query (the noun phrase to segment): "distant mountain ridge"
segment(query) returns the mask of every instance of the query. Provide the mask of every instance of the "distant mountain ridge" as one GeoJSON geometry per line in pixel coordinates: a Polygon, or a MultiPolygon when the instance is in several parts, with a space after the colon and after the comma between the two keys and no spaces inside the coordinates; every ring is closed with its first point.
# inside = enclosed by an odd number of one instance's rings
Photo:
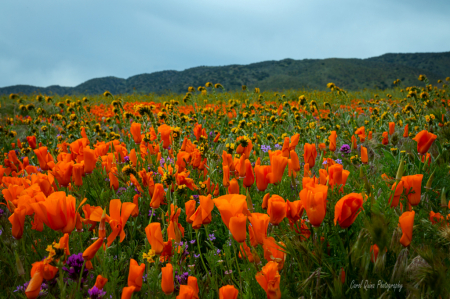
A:
{"type": "Polygon", "coordinates": [[[342,59],[338,58],[320,59],[306,59],[300,60],[286,59],[278,61],[267,61],[245,65],[234,65],[211,67],[202,66],[179,71],[170,70],[132,76],[127,79],[112,77],[105,77],[92,79],[74,87],[63,87],[56,85],[45,87],[38,87],[26,85],[17,85],[0,88],[0,95],[8,95],[12,93],[32,94],[87,95],[93,95],[100,94],[107,90],[114,94],[139,93],[156,93],[160,94],[169,92],[182,93],[187,92],[188,86],[201,87],[207,82],[220,83],[228,90],[239,90],[243,84],[249,87],[258,87],[262,90],[277,90],[307,88],[319,90],[325,89],[327,83],[332,82],[347,90],[357,90],[367,88],[374,88],[385,89],[391,87],[394,80],[400,79],[404,85],[418,85],[417,77],[421,74],[426,75],[432,83],[450,76],[450,51],[439,53],[423,53],[397,54],[391,53],[365,59],[342,59]]]}

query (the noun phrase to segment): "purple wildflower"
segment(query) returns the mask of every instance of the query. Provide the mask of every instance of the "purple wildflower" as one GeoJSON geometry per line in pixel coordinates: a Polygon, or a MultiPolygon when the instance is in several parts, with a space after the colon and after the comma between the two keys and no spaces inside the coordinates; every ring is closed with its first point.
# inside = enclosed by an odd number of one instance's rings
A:
{"type": "Polygon", "coordinates": [[[348,144],[344,144],[340,149],[340,152],[344,154],[347,154],[351,152],[351,149],[349,145],[348,144]]]}
{"type": "MultiPolygon", "coordinates": [[[[69,273],[69,279],[75,280],[79,279],[84,261],[83,257],[82,256],[82,253],[81,253],[70,255],[65,266],[63,266],[63,270],[69,273]]],[[[82,276],[86,276],[88,272],[88,271],[85,266],[83,271],[82,276]]]]}
{"type": "Polygon", "coordinates": [[[88,293],[91,299],[93,299],[102,298],[105,294],[106,296],[106,292],[101,289],[98,289],[97,286],[92,287],[94,288],[88,290],[88,293]]]}
{"type": "Polygon", "coordinates": [[[270,145],[261,145],[261,150],[265,153],[267,153],[270,149],[271,151],[271,149],[270,145]]]}

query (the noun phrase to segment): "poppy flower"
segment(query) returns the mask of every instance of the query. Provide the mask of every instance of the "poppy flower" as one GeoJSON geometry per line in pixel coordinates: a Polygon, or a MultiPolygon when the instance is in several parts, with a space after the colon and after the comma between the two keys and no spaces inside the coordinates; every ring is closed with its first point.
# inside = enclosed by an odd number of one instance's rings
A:
{"type": "Polygon", "coordinates": [[[335,212],[334,223],[339,222],[340,228],[348,228],[354,222],[362,207],[363,202],[363,198],[361,194],[355,193],[350,193],[342,198],[336,203],[335,208],[335,212]]]}
{"type": "Polygon", "coordinates": [[[82,186],[83,182],[82,181],[82,176],[84,173],[84,165],[79,163],[74,164],[72,170],[73,171],[72,176],[72,178],[74,185],[78,186],[82,186]]]}
{"type": "Polygon", "coordinates": [[[89,174],[90,173],[95,169],[96,163],[96,158],[95,151],[91,149],[86,147],[83,151],[84,163],[84,172],[89,174]]]}
{"type": "Polygon", "coordinates": [[[291,226],[295,223],[301,218],[304,211],[304,208],[300,200],[295,201],[291,202],[288,200],[286,201],[287,207],[286,212],[286,216],[289,220],[289,222],[291,226]]]}
{"type": "Polygon", "coordinates": [[[366,137],[365,131],[365,127],[363,126],[361,127],[355,131],[355,134],[359,136],[360,142],[364,142],[366,137]]]}
{"type": "Polygon", "coordinates": [[[376,262],[379,252],[379,247],[375,244],[370,246],[371,260],[374,264],[376,262]]]}
{"type": "Polygon", "coordinates": [[[163,141],[163,148],[166,149],[170,146],[171,142],[171,136],[172,128],[169,126],[165,124],[164,124],[158,127],[158,133],[160,133],[162,141],[163,141]]]}
{"type": "Polygon", "coordinates": [[[337,136],[336,131],[331,131],[331,133],[329,137],[328,136],[329,144],[329,150],[333,152],[337,151],[336,150],[336,144],[337,136]]]}
{"type": "Polygon", "coordinates": [[[186,202],[185,203],[186,221],[188,223],[193,223],[193,220],[190,219],[195,212],[196,210],[196,201],[194,200],[190,200],[186,202]]]}
{"type": "Polygon", "coordinates": [[[154,192],[150,203],[150,207],[152,207],[153,209],[157,209],[161,206],[159,205],[164,202],[165,195],[164,186],[162,185],[163,184],[157,183],[154,188],[154,192]]]}
{"type": "Polygon", "coordinates": [[[429,149],[437,137],[435,134],[431,133],[426,130],[423,130],[417,134],[413,139],[417,142],[417,150],[419,154],[425,154],[429,149]]]}
{"type": "Polygon", "coordinates": [[[132,295],[135,290],[135,287],[124,287],[122,291],[121,299],[128,299],[132,298],[132,295]]]}
{"type": "Polygon", "coordinates": [[[187,281],[187,285],[192,288],[192,289],[194,292],[194,296],[191,298],[195,299],[199,299],[198,295],[199,291],[198,282],[197,283],[197,278],[193,276],[189,276],[187,281]]]}
{"type": "Polygon", "coordinates": [[[169,262],[166,266],[161,268],[162,276],[161,287],[163,291],[166,295],[169,295],[173,293],[174,289],[173,271],[173,267],[169,262]]]}
{"type": "Polygon", "coordinates": [[[326,210],[326,199],[324,199],[323,192],[314,192],[308,189],[303,189],[300,193],[300,197],[303,205],[307,214],[309,220],[312,226],[316,227],[320,226],[325,216],[326,210]]]}
{"type": "Polygon", "coordinates": [[[45,280],[51,280],[55,277],[57,272],[58,272],[58,268],[51,265],[46,261],[45,262],[39,261],[41,262],[36,262],[32,264],[31,275],[32,278],[37,272],[40,272],[45,280]]]}
{"type": "Polygon", "coordinates": [[[22,238],[23,233],[24,229],[24,225],[26,213],[27,212],[25,207],[21,206],[19,206],[19,207],[15,209],[13,213],[8,219],[10,222],[12,226],[12,230],[11,232],[14,238],[18,240],[22,238]]]}
{"type": "Polygon", "coordinates": [[[39,147],[39,148],[34,150],[34,151],[36,155],[41,169],[45,171],[45,170],[49,170],[53,168],[55,164],[54,161],[54,160],[50,153],[48,153],[47,147],[39,147]]]}
{"type": "Polygon", "coordinates": [[[289,152],[290,154],[289,148],[290,142],[289,137],[285,137],[284,140],[284,142],[281,150],[283,158],[284,157],[289,158],[289,152]]]}
{"type": "Polygon", "coordinates": [[[228,194],[215,199],[213,199],[215,205],[218,209],[221,215],[222,220],[229,230],[230,218],[240,213],[246,214],[247,210],[247,203],[245,195],[235,194],[228,194]]]}
{"type": "Polygon", "coordinates": [[[403,137],[405,138],[409,137],[409,126],[407,123],[404,128],[404,130],[403,137]]]}
{"type": "Polygon", "coordinates": [[[239,194],[239,185],[238,181],[234,178],[230,181],[230,184],[228,188],[228,193],[231,194],[239,194]]]}
{"type": "Polygon", "coordinates": [[[288,159],[285,157],[283,157],[281,151],[277,151],[273,152],[269,151],[269,156],[271,163],[271,170],[269,174],[267,174],[267,178],[268,178],[270,183],[273,184],[277,184],[281,182],[285,169],[288,163],[288,159]]]}
{"type": "Polygon", "coordinates": [[[73,162],[66,162],[63,161],[59,162],[53,167],[52,172],[53,175],[61,186],[67,187],[69,184],[71,180],[72,174],[73,162]]]}
{"type": "Polygon", "coordinates": [[[391,203],[390,206],[392,207],[396,207],[398,206],[401,195],[403,193],[404,187],[404,182],[403,180],[401,181],[393,184],[391,188],[392,192],[393,191],[395,187],[395,191],[393,195],[393,196],[390,197],[389,202],[391,203]]]}
{"type": "MultiPolygon", "coordinates": [[[[212,221],[212,217],[211,213],[214,208],[214,202],[211,198],[211,194],[207,196],[199,196],[200,202],[200,204],[196,211],[193,213],[189,220],[190,220],[194,229],[198,229],[203,225],[208,224],[212,221]]],[[[194,202],[194,209],[195,207],[195,200],[194,202]]]]}
{"type": "Polygon", "coordinates": [[[76,199],[71,195],[66,195],[66,192],[61,191],[50,194],[45,201],[40,201],[35,203],[31,203],[31,207],[37,215],[47,226],[56,231],[60,231],[64,233],[68,233],[72,232],[75,227],[76,221],[76,212],[75,205],[76,199]]]}
{"type": "Polygon", "coordinates": [[[246,230],[247,216],[246,216],[241,213],[239,213],[234,216],[231,217],[229,223],[229,228],[232,235],[235,240],[240,243],[244,242],[246,239],[246,230]]]}
{"type": "Polygon", "coordinates": [[[104,287],[108,281],[108,279],[99,274],[96,278],[95,286],[100,290],[104,288],[104,287]]]}
{"type": "Polygon", "coordinates": [[[351,141],[352,145],[351,149],[352,148],[353,149],[357,149],[357,141],[355,136],[353,134],[351,139],[352,143],[351,141]]]}
{"type": "Polygon", "coordinates": [[[267,212],[270,217],[270,222],[274,225],[278,225],[286,216],[286,212],[287,206],[285,201],[281,196],[273,194],[268,200],[268,208],[267,212]]]}
{"type": "Polygon", "coordinates": [[[103,238],[98,238],[95,242],[88,247],[83,253],[83,258],[86,262],[86,268],[88,269],[92,269],[93,267],[91,261],[94,257],[98,250],[102,247],[103,243],[103,238]]]}
{"type": "Polygon", "coordinates": [[[263,288],[267,295],[267,298],[272,299],[277,299],[281,298],[280,283],[280,275],[278,271],[278,263],[270,261],[264,266],[263,266],[261,271],[257,273],[255,277],[260,286],[263,288]]]}
{"type": "Polygon", "coordinates": [[[393,135],[395,131],[395,122],[389,122],[389,135],[393,135]]]}
{"type": "Polygon", "coordinates": [[[247,158],[245,161],[245,177],[243,180],[243,185],[248,188],[252,186],[255,180],[255,178],[252,167],[251,163],[247,158]]]}
{"type": "Polygon", "coordinates": [[[383,132],[382,137],[383,137],[382,142],[383,145],[387,145],[389,143],[388,132],[383,132]]]}
{"type": "Polygon", "coordinates": [[[315,162],[317,155],[315,144],[311,144],[305,143],[304,148],[304,162],[309,164],[309,167],[312,168],[315,166],[315,162]]]}
{"type": "Polygon", "coordinates": [[[268,175],[269,175],[271,171],[271,167],[266,165],[263,166],[259,165],[255,165],[254,171],[255,169],[256,185],[258,190],[261,191],[265,191],[270,181],[268,175]]]}
{"type": "Polygon", "coordinates": [[[145,268],[145,264],[143,263],[140,265],[138,265],[137,261],[133,259],[130,259],[130,263],[128,279],[128,286],[131,287],[135,287],[135,291],[140,291],[142,287],[143,279],[143,275],[145,268]]]}
{"type": "Polygon", "coordinates": [[[26,138],[29,145],[33,150],[36,149],[36,136],[32,135],[33,136],[27,136],[26,138]]]}
{"type": "Polygon", "coordinates": [[[107,246],[108,248],[118,235],[120,235],[120,242],[122,242],[126,235],[124,229],[126,223],[131,214],[135,207],[135,204],[130,202],[125,202],[122,204],[120,199],[114,199],[110,201],[110,210],[109,208],[110,218],[109,223],[112,230],[111,234],[107,237],[107,246]]]}
{"type": "Polygon", "coordinates": [[[414,223],[415,211],[407,211],[402,214],[399,218],[399,224],[401,228],[402,232],[402,236],[400,240],[400,242],[404,247],[408,247],[410,244],[412,240],[413,227],[414,223]]]}
{"type": "Polygon", "coordinates": [[[421,199],[421,188],[423,176],[422,174],[414,174],[416,175],[403,176],[401,180],[402,180],[404,184],[403,185],[405,192],[408,198],[408,202],[412,205],[410,206],[415,206],[419,204],[421,199]]]}
{"type": "Polygon", "coordinates": [[[363,146],[361,146],[361,159],[362,163],[366,164],[368,163],[368,159],[367,148],[363,146]]]}
{"type": "Polygon", "coordinates": [[[26,297],[29,299],[33,299],[38,298],[43,280],[44,278],[41,272],[37,271],[38,272],[35,272],[30,281],[25,292],[26,297]]]}
{"type": "Polygon", "coordinates": [[[153,251],[155,251],[155,254],[160,254],[163,250],[164,245],[161,228],[161,224],[159,222],[149,223],[148,225],[145,229],[145,233],[153,251]]]}
{"type": "Polygon", "coordinates": [[[266,214],[260,213],[251,213],[250,217],[249,218],[255,238],[258,244],[262,245],[264,240],[267,236],[267,231],[269,223],[270,216],[266,214]]]}
{"type": "Polygon", "coordinates": [[[283,247],[284,245],[285,244],[281,242],[277,243],[273,237],[269,237],[264,239],[263,243],[264,257],[268,262],[273,261],[277,263],[278,265],[278,270],[282,270],[284,266],[284,264],[286,257],[286,253],[282,251],[285,250],[279,245],[280,243],[283,247]]]}
{"type": "Polygon", "coordinates": [[[238,297],[239,291],[232,285],[228,285],[221,287],[219,290],[219,299],[237,299],[238,297]]]}
{"type": "Polygon", "coordinates": [[[434,224],[435,224],[445,220],[445,219],[440,213],[436,213],[432,211],[430,211],[430,216],[429,218],[433,225],[434,224]]]}
{"type": "Polygon", "coordinates": [[[143,126],[139,123],[137,123],[133,122],[130,127],[130,131],[135,143],[136,144],[140,144],[142,140],[141,131],[141,126],[143,126]]]}
{"type": "Polygon", "coordinates": [[[191,286],[185,285],[180,285],[179,293],[176,299],[194,299],[195,293],[191,286]]]}

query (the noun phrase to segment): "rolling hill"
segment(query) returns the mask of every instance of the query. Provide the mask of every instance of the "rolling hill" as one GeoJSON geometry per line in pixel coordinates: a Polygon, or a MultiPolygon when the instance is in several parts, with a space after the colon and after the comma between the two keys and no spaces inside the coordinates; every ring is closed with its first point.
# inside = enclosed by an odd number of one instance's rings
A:
{"type": "Polygon", "coordinates": [[[156,93],[160,94],[169,92],[182,93],[186,92],[189,86],[199,87],[207,82],[220,83],[228,90],[238,90],[243,85],[250,87],[258,87],[262,90],[277,90],[307,88],[319,90],[325,89],[327,83],[332,82],[347,90],[357,90],[367,88],[385,89],[391,87],[394,80],[400,79],[404,85],[416,85],[420,83],[417,79],[420,74],[425,74],[433,84],[439,79],[444,79],[450,75],[450,52],[437,53],[385,54],[381,56],[364,59],[341,59],[337,58],[323,59],[308,59],[300,60],[286,59],[278,61],[267,61],[245,65],[233,65],[213,67],[202,66],[179,71],[171,70],[133,76],[126,79],[114,77],[107,77],[91,79],[75,87],[62,87],[57,85],[46,87],[38,87],[26,85],[17,85],[0,88],[0,95],[8,95],[12,93],[34,94],[32,93],[68,95],[78,94],[89,95],[100,94],[107,90],[114,94],[134,93],[156,93]]]}

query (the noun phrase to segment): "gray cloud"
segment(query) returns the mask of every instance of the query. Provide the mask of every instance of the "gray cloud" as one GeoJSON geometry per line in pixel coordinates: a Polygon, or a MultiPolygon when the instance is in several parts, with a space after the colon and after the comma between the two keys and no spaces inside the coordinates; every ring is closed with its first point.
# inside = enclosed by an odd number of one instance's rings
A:
{"type": "Polygon", "coordinates": [[[256,0],[240,1],[233,0],[223,1],[178,0],[156,1],[132,0],[103,0],[51,1],[7,0],[2,5],[0,16],[0,87],[17,84],[74,86],[92,78],[104,76],[115,76],[124,78],[138,74],[171,69],[180,70],[201,65],[245,64],[267,60],[341,57],[366,58],[390,52],[441,52],[450,50],[450,18],[450,0],[430,1],[425,5],[423,1],[390,1],[386,0],[370,1],[353,0],[283,1],[256,0]]]}

